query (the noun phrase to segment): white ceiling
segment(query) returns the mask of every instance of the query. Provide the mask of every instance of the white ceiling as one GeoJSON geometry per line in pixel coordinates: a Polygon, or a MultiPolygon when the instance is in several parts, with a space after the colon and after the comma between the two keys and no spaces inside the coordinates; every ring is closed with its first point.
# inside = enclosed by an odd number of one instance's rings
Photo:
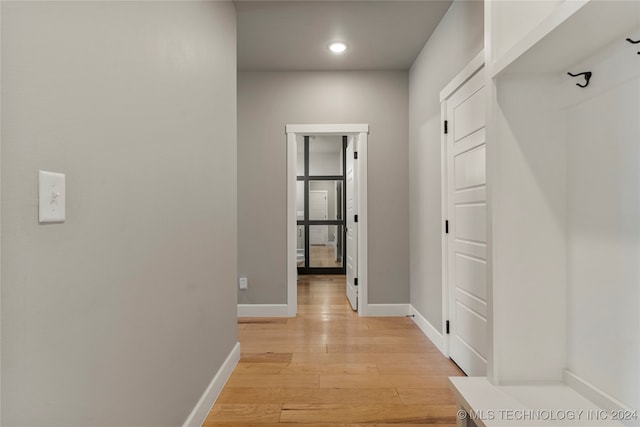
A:
{"type": "Polygon", "coordinates": [[[236,0],[238,27],[238,70],[243,71],[373,70],[405,70],[409,68],[450,5],[452,0],[382,1],[250,1],[236,0]],[[327,48],[328,43],[335,40],[345,41],[350,47],[343,55],[334,55],[327,48]]]}

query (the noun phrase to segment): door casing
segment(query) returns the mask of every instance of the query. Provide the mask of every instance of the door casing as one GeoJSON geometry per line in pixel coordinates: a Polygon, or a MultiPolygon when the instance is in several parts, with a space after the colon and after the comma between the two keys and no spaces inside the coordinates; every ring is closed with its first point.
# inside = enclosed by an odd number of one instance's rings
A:
{"type": "Polygon", "coordinates": [[[296,254],[297,244],[296,240],[297,234],[296,190],[297,174],[297,142],[307,135],[352,135],[358,139],[358,207],[358,257],[359,315],[366,316],[368,308],[367,299],[367,170],[367,155],[369,124],[291,124],[285,126],[285,132],[287,136],[287,313],[288,317],[295,317],[297,310],[297,258],[296,254]]]}

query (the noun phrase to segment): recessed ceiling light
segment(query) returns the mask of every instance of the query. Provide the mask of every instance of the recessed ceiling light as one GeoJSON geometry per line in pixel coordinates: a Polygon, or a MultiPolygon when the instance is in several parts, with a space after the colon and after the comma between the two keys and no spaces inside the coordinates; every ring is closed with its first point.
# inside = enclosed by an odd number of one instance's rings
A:
{"type": "Polygon", "coordinates": [[[346,43],[342,42],[331,42],[328,47],[330,51],[331,51],[336,54],[339,54],[344,52],[347,48],[347,47],[346,43]]]}

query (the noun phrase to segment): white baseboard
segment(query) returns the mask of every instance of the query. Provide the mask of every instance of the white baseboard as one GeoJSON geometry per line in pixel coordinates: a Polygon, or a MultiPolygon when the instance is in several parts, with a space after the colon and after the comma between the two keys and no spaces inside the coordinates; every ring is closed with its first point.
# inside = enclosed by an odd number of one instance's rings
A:
{"type": "Polygon", "coordinates": [[[365,316],[407,316],[409,313],[409,304],[368,304],[366,308],[365,316]]]}
{"type": "Polygon", "coordinates": [[[201,427],[205,420],[208,414],[219,395],[234,369],[240,359],[240,342],[236,344],[206,389],[194,408],[185,421],[182,427],[201,427]]]}
{"type": "Polygon", "coordinates": [[[444,356],[449,357],[445,348],[445,339],[443,335],[416,309],[411,304],[410,309],[410,314],[414,316],[412,319],[421,330],[427,337],[440,351],[444,356]]]}
{"type": "Polygon", "coordinates": [[[290,310],[287,304],[238,304],[237,309],[237,317],[290,317],[289,314],[290,310]]]}
{"type": "MultiPolygon", "coordinates": [[[[616,411],[632,413],[634,409],[619,401],[604,391],[575,374],[569,370],[565,370],[563,373],[563,380],[568,386],[603,409],[611,412],[616,411]]],[[[623,422],[623,424],[632,425],[638,425],[633,423],[629,424],[623,422]]]]}

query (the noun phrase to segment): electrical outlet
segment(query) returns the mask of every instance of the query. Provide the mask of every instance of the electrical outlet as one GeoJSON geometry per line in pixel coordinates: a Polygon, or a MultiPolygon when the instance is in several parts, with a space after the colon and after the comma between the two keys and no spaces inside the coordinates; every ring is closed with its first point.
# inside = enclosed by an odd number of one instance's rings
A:
{"type": "Polygon", "coordinates": [[[66,217],[65,210],[65,200],[66,196],[65,185],[65,175],[63,174],[44,171],[39,171],[39,223],[64,222],[66,217]]]}
{"type": "Polygon", "coordinates": [[[248,279],[246,278],[240,278],[239,281],[239,288],[242,290],[247,290],[248,288],[248,279]]]}

